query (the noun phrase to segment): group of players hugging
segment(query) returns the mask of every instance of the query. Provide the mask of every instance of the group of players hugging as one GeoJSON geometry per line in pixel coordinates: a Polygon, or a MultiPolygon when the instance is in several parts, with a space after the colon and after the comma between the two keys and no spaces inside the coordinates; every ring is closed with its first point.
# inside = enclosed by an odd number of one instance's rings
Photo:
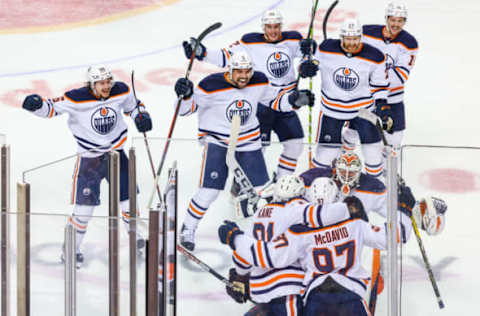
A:
{"type": "MultiPolygon", "coordinates": [[[[227,48],[217,49],[207,48],[195,38],[183,42],[184,54],[228,70],[206,76],[196,85],[187,78],[178,78],[174,90],[181,99],[179,111],[180,116],[198,113],[198,136],[204,147],[199,189],[189,202],[180,234],[180,244],[189,251],[194,251],[197,226],[225,186],[229,169],[226,162],[228,143],[234,115],[240,116],[241,123],[234,156],[261,198],[257,204],[241,203],[248,198],[234,183],[232,191],[237,206],[248,216],[248,228],[243,232],[235,222],[225,221],[218,229],[219,240],[231,248],[234,267],[230,269],[229,278],[236,286],[227,288],[227,292],[236,302],[243,303],[249,300],[257,304],[244,315],[369,315],[366,299],[372,276],[361,265],[363,245],[380,250],[386,250],[386,228],[369,224],[368,213],[373,211],[386,218],[386,188],[383,182],[383,169],[386,154],[379,131],[371,122],[358,116],[364,108],[379,117],[394,152],[400,148],[405,127],[404,86],[414,65],[418,47],[415,38],[403,29],[407,19],[407,7],[401,3],[388,3],[385,12],[385,25],[362,25],[355,19],[346,19],[340,29],[340,39],[325,39],[319,44],[295,31],[283,31],[284,16],[277,10],[267,10],[261,18],[263,33],[248,33],[227,48]],[[320,108],[315,153],[310,162],[311,169],[299,174],[295,168],[303,150],[304,134],[297,112],[303,106],[314,107],[315,101],[320,108]],[[273,179],[269,179],[263,153],[268,147],[273,129],[283,147],[273,179]],[[321,92],[298,88],[297,72],[302,79],[321,75],[321,92]],[[363,158],[363,164],[355,150],[358,142],[363,158]],[[296,72],[293,61],[296,57],[301,61],[296,72]]],[[[126,83],[115,81],[107,66],[99,65],[88,68],[86,85],[55,99],[44,99],[36,94],[25,97],[23,108],[39,116],[49,118],[65,113],[69,114],[68,125],[78,145],[78,158],[75,166],[72,199],[74,207],[70,222],[76,228],[77,267],[84,261],[80,246],[95,206],[99,205],[100,181],[108,179],[107,152],[113,150],[120,151],[120,206],[126,224],[129,218],[127,157],[122,149],[128,134],[121,113],[130,115],[140,133],[152,130],[152,121],[142,102],[137,99],[126,83]]],[[[439,234],[444,228],[447,205],[443,200],[432,197],[416,200],[408,186],[400,181],[398,193],[399,242],[407,242],[412,232],[412,217],[429,236],[439,234]]],[[[142,248],[145,242],[139,234],[137,245],[142,248]]]]}

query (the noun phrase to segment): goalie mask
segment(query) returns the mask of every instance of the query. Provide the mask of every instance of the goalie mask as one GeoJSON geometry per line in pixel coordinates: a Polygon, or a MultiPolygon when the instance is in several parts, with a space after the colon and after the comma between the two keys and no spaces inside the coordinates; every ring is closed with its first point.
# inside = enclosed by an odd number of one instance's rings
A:
{"type": "Polygon", "coordinates": [[[98,95],[99,94],[95,89],[95,82],[111,79],[111,88],[115,84],[113,76],[109,68],[104,65],[93,65],[95,66],[90,66],[87,71],[87,82],[88,82],[91,89],[94,93],[98,95]]]}
{"type": "Polygon", "coordinates": [[[445,214],[448,207],[445,201],[441,199],[431,196],[421,199],[419,203],[415,207],[412,212],[416,223],[422,227],[429,235],[436,235],[440,234],[443,230],[445,226],[445,214]]]}
{"type": "Polygon", "coordinates": [[[358,186],[361,173],[362,167],[361,161],[358,155],[354,153],[344,153],[334,162],[334,179],[340,182],[341,186],[340,190],[343,195],[348,195],[352,189],[358,186]]]}
{"type": "Polygon", "coordinates": [[[307,193],[307,198],[311,203],[322,204],[328,204],[336,202],[338,195],[338,188],[335,182],[331,178],[321,177],[314,180],[307,193]]]}
{"type": "Polygon", "coordinates": [[[274,187],[273,200],[275,202],[279,202],[286,201],[292,198],[297,196],[301,196],[305,194],[305,188],[303,180],[300,177],[292,175],[285,175],[280,178],[277,182],[274,187]]]}

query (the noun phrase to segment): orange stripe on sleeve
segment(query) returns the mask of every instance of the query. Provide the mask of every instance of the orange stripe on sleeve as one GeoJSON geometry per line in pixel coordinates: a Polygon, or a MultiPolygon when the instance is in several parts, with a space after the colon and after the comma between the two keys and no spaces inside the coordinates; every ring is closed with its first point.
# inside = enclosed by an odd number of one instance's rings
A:
{"type": "Polygon", "coordinates": [[[245,260],[245,259],[238,255],[239,254],[235,251],[234,250],[233,254],[236,259],[244,264],[248,266],[251,266],[251,264],[245,260]]]}
{"type": "Polygon", "coordinates": [[[127,136],[125,137],[116,145],[111,149],[114,149],[119,148],[127,139],[127,136]]]}
{"type": "Polygon", "coordinates": [[[261,240],[257,241],[257,251],[261,267],[263,268],[267,268],[264,260],[262,251],[261,246],[262,242],[260,241],[261,240]]]}

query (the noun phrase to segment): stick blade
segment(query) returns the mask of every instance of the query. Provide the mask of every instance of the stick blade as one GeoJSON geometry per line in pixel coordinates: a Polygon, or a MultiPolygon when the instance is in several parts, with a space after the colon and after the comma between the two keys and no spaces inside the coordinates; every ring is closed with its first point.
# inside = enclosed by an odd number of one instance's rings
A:
{"type": "Polygon", "coordinates": [[[222,24],[221,22],[218,22],[213,24],[206,29],[198,36],[197,40],[200,42],[210,33],[219,28],[223,25],[222,24]]]}

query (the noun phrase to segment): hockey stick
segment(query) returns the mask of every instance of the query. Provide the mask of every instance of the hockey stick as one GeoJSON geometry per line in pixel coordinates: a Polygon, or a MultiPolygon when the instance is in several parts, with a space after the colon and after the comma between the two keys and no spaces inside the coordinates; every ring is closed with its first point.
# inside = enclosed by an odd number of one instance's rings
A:
{"type": "MultiPolygon", "coordinates": [[[[411,217],[413,227],[415,234],[425,266],[437,300],[440,309],[443,309],[445,306],[440,294],[437,283],[434,276],[433,271],[429,262],[419,230],[416,222],[414,218],[413,213],[411,217]]],[[[405,181],[399,175],[398,180],[400,185],[405,185],[405,181]]]]}
{"type": "MultiPolygon", "coordinates": [[[[260,198],[255,189],[242,168],[239,164],[235,157],[235,152],[238,140],[239,133],[241,120],[239,115],[235,114],[232,118],[232,125],[230,133],[229,142],[226,157],[226,163],[230,171],[232,171],[235,178],[240,187],[240,191],[245,194],[247,194],[248,199],[248,203],[253,204],[257,203],[260,198]]],[[[250,216],[247,214],[242,214],[245,218],[250,216]]]]}
{"type": "MultiPolygon", "coordinates": [[[[143,135],[146,148],[152,172],[155,177],[155,172],[153,160],[149,144],[147,138],[146,134],[147,133],[143,132],[143,135]]],[[[131,75],[131,81],[132,89],[134,96],[136,104],[136,106],[139,112],[138,115],[142,115],[139,109],[138,99],[137,99],[135,87],[134,82],[134,70],[132,70],[131,75]]],[[[159,188],[158,185],[156,187],[159,198],[161,198],[161,193],[159,188]]]]}
{"type": "MultiPolygon", "coordinates": [[[[158,185],[159,178],[161,174],[170,143],[173,132],[179,112],[181,102],[184,96],[180,95],[178,98],[174,114],[169,130],[166,143],[162,155],[161,160],[156,173],[154,183],[154,187],[150,196],[148,204],[148,209],[150,209],[152,204],[154,195],[155,193],[155,189],[158,185]]],[[[195,53],[200,44],[201,41],[209,34],[222,26],[223,23],[217,22],[206,29],[198,36],[193,50],[190,58],[188,67],[184,78],[188,80],[195,58],[195,53]]]]}
{"type": "Polygon", "coordinates": [[[330,6],[327,10],[327,11],[323,20],[322,27],[324,40],[327,39],[327,23],[330,15],[333,10],[336,6],[338,4],[339,0],[335,0],[330,6]]]}
{"type": "MultiPolygon", "coordinates": [[[[412,214],[411,218],[413,227],[415,234],[425,266],[437,300],[440,309],[444,308],[444,304],[439,291],[438,286],[434,277],[433,272],[426,253],[415,219],[412,214]]],[[[384,146],[389,146],[389,145],[384,134],[384,131],[381,123],[381,119],[377,115],[370,111],[366,109],[360,109],[358,115],[358,116],[369,121],[376,127],[382,138],[384,146]]],[[[405,185],[405,181],[399,176],[399,185],[405,185]]]]}
{"type": "MultiPolygon", "coordinates": [[[[209,273],[222,282],[228,287],[232,289],[241,290],[238,286],[231,282],[215,270],[199,259],[194,255],[182,246],[178,244],[176,245],[177,251],[178,251],[183,254],[186,258],[194,262],[204,271],[209,273]]],[[[254,303],[256,303],[249,298],[248,300],[254,303]]]]}

